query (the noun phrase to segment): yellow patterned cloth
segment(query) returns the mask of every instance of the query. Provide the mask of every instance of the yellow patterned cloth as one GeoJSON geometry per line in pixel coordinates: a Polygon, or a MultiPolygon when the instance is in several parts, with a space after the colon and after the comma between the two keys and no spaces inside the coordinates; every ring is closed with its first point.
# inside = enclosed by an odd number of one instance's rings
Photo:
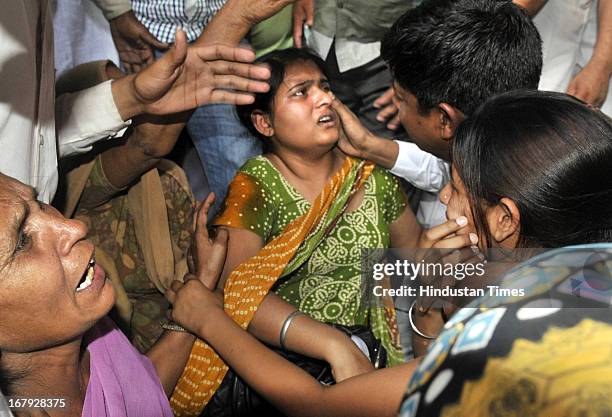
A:
{"type": "MultiPolygon", "coordinates": [[[[351,195],[361,187],[374,168],[374,164],[347,157],[340,171],[336,173],[317,198],[308,212],[290,223],[283,234],[269,242],[253,257],[239,265],[229,276],[224,289],[224,307],[226,312],[237,324],[246,329],[264,298],[276,281],[290,264],[298,250],[312,235],[323,234],[328,226],[333,223],[335,217],[347,203],[351,195]]],[[[187,365],[170,400],[171,404],[176,416],[198,416],[220,385],[227,371],[228,367],[209,345],[198,339],[193,346],[187,365]]],[[[250,191],[245,186],[245,193],[250,191]]]]}
{"type": "Polygon", "coordinates": [[[431,346],[412,376],[400,410],[400,417],[432,416],[449,417],[596,417],[612,415],[612,314],[610,310],[612,299],[612,244],[597,244],[560,249],[542,254],[510,272],[499,284],[501,288],[520,288],[525,290],[525,296],[487,296],[458,311],[446,325],[445,329],[431,346]]]}

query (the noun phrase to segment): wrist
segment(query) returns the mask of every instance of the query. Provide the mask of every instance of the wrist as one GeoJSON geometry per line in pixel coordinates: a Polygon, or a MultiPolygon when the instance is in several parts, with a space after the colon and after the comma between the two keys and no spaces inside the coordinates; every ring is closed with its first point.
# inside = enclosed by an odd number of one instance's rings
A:
{"type": "Polygon", "coordinates": [[[203,320],[199,320],[199,325],[196,330],[196,334],[203,339],[208,340],[212,336],[224,333],[223,328],[228,325],[228,321],[233,322],[231,318],[225,314],[224,310],[220,308],[215,308],[203,314],[203,320]]]}
{"type": "Polygon", "coordinates": [[[612,72],[612,63],[607,57],[601,58],[597,55],[594,54],[588,64],[588,65],[592,67],[594,71],[605,74],[609,79],[612,72]]]}
{"type": "Polygon", "coordinates": [[[126,121],[140,114],[144,113],[145,104],[136,92],[135,84],[136,74],[131,74],[115,80],[111,84],[112,97],[119,114],[123,121],[126,121]]]}
{"type": "Polygon", "coordinates": [[[370,159],[379,165],[387,169],[391,169],[395,165],[399,151],[399,146],[395,141],[388,139],[372,135],[371,134],[366,143],[366,147],[367,159],[370,159]]]}
{"type": "Polygon", "coordinates": [[[330,338],[329,342],[325,344],[325,349],[322,353],[322,359],[326,362],[330,364],[337,362],[338,358],[347,353],[354,347],[356,347],[350,338],[349,338],[343,333],[337,330],[333,329],[334,333],[330,338]]]}

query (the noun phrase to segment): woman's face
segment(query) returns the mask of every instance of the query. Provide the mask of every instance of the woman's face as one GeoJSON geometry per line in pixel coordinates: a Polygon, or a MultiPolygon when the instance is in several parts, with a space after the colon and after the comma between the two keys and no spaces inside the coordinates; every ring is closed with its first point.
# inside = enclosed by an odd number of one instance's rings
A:
{"type": "Polygon", "coordinates": [[[329,82],[316,65],[310,61],[299,61],[287,66],[284,79],[276,93],[272,109],[272,119],[273,135],[279,146],[301,151],[308,151],[314,148],[331,149],[339,138],[337,116],[331,107],[332,99],[330,95],[329,82]]]}
{"type": "Polygon", "coordinates": [[[520,225],[519,221],[520,217],[516,204],[507,198],[502,198],[499,204],[484,208],[484,221],[491,237],[491,242],[487,241],[487,236],[477,232],[469,195],[467,190],[454,165],[451,172],[451,180],[441,191],[439,197],[441,202],[447,206],[446,215],[447,219],[452,220],[464,215],[468,220],[468,225],[460,230],[458,234],[476,233],[478,237],[478,246],[483,250],[490,246],[501,247],[507,249],[516,248],[519,242],[520,225]]]}
{"type": "MultiPolygon", "coordinates": [[[[447,206],[446,213],[447,220],[454,220],[464,215],[468,220],[468,225],[460,230],[457,234],[477,233],[470,204],[470,199],[464,184],[457,172],[453,165],[451,172],[451,180],[442,190],[439,195],[440,201],[447,206]]],[[[486,241],[483,247],[483,236],[478,235],[479,241],[479,246],[482,248],[486,247],[486,241]]]]}
{"type": "Polygon", "coordinates": [[[33,190],[16,180],[0,174],[0,312],[0,348],[7,351],[26,352],[58,345],[79,337],[99,319],[105,315],[114,304],[115,294],[111,284],[106,278],[103,269],[93,262],[94,246],[85,239],[87,229],[83,223],[65,218],[51,206],[39,203],[35,198],[33,190]]]}

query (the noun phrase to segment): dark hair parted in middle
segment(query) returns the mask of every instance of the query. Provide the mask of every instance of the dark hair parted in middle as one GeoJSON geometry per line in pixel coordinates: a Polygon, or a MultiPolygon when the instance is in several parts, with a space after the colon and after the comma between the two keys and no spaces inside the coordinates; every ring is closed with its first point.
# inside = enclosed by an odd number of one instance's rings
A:
{"type": "Polygon", "coordinates": [[[261,64],[265,64],[270,68],[271,74],[269,81],[270,89],[265,93],[259,93],[255,94],[255,100],[252,104],[248,105],[237,106],[237,112],[240,120],[249,130],[253,134],[258,137],[263,138],[254,126],[251,120],[251,115],[256,109],[272,116],[272,110],[274,98],[285,77],[286,68],[291,65],[301,62],[311,62],[315,64],[326,77],[325,64],[323,60],[313,51],[308,48],[288,48],[281,50],[274,51],[257,59],[254,63],[261,64]]]}
{"type": "Polygon", "coordinates": [[[537,89],[542,66],[541,39],[531,20],[522,9],[508,0],[425,0],[421,5],[407,12],[396,21],[383,40],[381,54],[390,67],[393,76],[399,85],[416,96],[421,112],[426,113],[439,103],[448,103],[468,116],[488,98],[501,93],[519,89],[537,89]]]}
{"type": "Polygon", "coordinates": [[[612,119],[569,96],[560,93],[529,91],[517,91],[496,97],[487,102],[460,126],[453,143],[452,162],[468,192],[477,229],[491,243],[491,238],[484,216],[485,209],[500,202],[501,197],[511,198],[517,206],[520,216],[519,247],[558,247],[576,244],[604,242],[612,242],[612,171],[609,164],[612,159],[612,119]]]}

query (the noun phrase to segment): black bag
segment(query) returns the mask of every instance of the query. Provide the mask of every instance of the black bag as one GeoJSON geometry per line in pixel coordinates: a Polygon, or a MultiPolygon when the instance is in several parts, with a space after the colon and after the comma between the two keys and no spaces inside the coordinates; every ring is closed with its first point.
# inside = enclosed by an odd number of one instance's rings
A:
{"type": "MultiPolygon", "coordinates": [[[[200,417],[245,417],[256,416],[283,417],[284,415],[270,404],[246,384],[231,368],[220,386],[203,411],[200,417]]],[[[335,383],[329,363],[301,355],[293,352],[289,352],[278,349],[273,350],[308,373],[323,384],[330,385],[335,383]]],[[[368,348],[371,361],[376,369],[385,368],[387,360],[387,354],[385,349],[375,337],[369,328],[362,326],[345,326],[333,324],[331,325],[349,336],[356,336],[362,339],[368,348]]]]}

